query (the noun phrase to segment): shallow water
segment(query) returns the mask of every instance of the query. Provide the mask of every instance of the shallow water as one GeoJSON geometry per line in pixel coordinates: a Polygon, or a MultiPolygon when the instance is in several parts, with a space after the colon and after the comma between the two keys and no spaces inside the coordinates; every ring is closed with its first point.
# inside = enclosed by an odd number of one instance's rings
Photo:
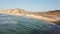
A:
{"type": "Polygon", "coordinates": [[[0,14],[0,34],[60,34],[60,26],[58,25],[47,22],[40,20],[30,18],[23,16],[16,16],[8,15],[0,14]]]}

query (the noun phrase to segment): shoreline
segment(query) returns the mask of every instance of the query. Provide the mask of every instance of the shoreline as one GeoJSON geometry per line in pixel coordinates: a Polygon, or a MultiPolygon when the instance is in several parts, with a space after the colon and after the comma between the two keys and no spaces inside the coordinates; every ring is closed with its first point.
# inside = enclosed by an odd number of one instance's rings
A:
{"type": "Polygon", "coordinates": [[[20,16],[25,16],[29,18],[32,18],[44,20],[46,21],[58,23],[58,20],[53,18],[43,17],[45,16],[40,16],[32,14],[28,14],[24,15],[25,14],[19,14],[7,13],[0,13],[1,14],[13,15],[20,16]]]}
{"type": "Polygon", "coordinates": [[[41,20],[54,23],[56,24],[60,24],[60,10],[57,10],[45,12],[33,12],[27,11],[23,9],[18,9],[20,8],[16,9],[10,9],[0,10],[0,14],[12,15],[17,16],[24,16],[25,18],[25,16],[29,18],[32,18],[41,20]]]}

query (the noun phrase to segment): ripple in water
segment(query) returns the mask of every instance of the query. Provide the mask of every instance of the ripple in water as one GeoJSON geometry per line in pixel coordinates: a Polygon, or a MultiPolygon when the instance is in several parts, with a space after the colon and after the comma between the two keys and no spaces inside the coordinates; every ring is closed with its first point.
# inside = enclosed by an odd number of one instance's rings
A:
{"type": "Polygon", "coordinates": [[[0,34],[60,34],[60,26],[55,24],[51,24],[51,23],[40,20],[28,18],[23,16],[16,16],[8,15],[0,14],[0,34]]]}

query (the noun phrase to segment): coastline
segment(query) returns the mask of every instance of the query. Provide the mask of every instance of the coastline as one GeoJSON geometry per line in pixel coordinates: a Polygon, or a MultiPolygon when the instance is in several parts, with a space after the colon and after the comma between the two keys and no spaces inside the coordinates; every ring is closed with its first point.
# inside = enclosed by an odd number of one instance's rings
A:
{"type": "Polygon", "coordinates": [[[60,14],[58,9],[58,12],[57,11],[53,12],[49,11],[51,12],[30,12],[20,9],[9,9],[7,10],[0,10],[0,14],[4,14],[11,15],[21,16],[25,16],[29,18],[39,19],[43,20],[54,23],[60,24],[60,17],[59,19],[57,15],[57,17],[55,16],[53,16],[56,15],[56,12],[58,16],[58,13],[60,14]],[[54,13],[54,15],[52,14],[54,13]],[[48,14],[48,15],[47,16],[47,14],[48,14]]]}
{"type": "Polygon", "coordinates": [[[44,20],[49,22],[58,23],[59,23],[57,19],[45,17],[44,16],[40,16],[32,14],[28,14],[24,15],[25,14],[19,14],[7,13],[0,13],[1,14],[13,15],[20,16],[25,16],[29,18],[39,19],[44,20]]]}

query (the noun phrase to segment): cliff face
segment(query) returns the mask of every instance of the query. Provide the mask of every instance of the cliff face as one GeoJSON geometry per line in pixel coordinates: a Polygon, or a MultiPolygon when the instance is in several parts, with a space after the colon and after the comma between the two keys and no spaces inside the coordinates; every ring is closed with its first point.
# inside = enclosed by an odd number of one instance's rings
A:
{"type": "Polygon", "coordinates": [[[26,16],[32,18],[40,19],[52,22],[57,23],[59,23],[60,21],[60,10],[51,11],[45,12],[32,12],[26,11],[22,9],[7,9],[5,10],[0,10],[0,14],[4,14],[17,15],[21,15],[26,16]]]}

